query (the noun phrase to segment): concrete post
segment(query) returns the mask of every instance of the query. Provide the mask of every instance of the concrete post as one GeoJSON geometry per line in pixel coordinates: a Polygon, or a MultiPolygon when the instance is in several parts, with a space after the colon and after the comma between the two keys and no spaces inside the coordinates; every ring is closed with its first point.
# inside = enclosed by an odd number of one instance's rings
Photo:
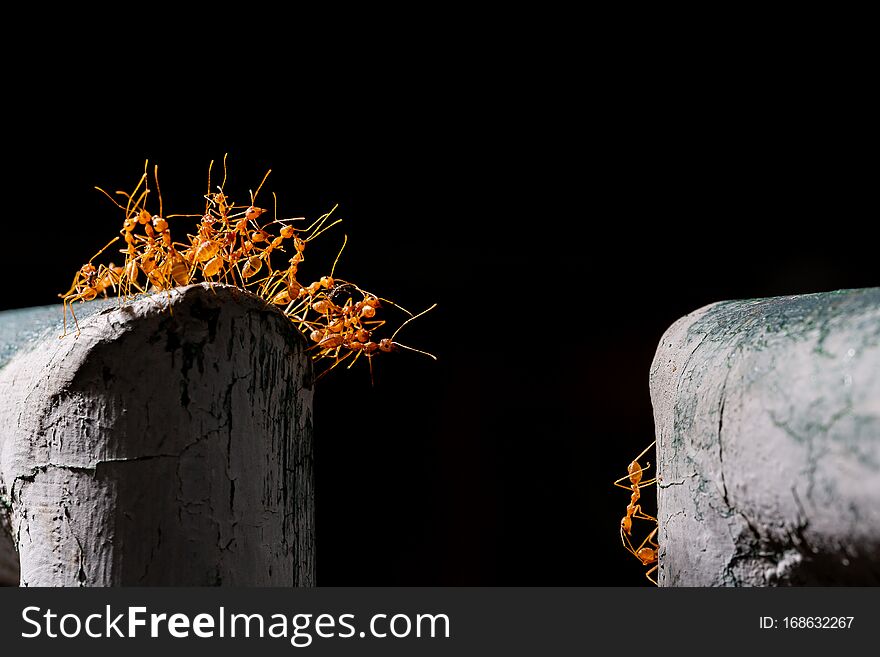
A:
{"type": "Polygon", "coordinates": [[[664,334],[652,365],[650,381],[658,441],[660,552],[659,582],[663,586],[866,585],[880,585],[880,288],[713,304],[680,319],[664,334]]]}
{"type": "Polygon", "coordinates": [[[75,306],[83,332],[60,339],[61,305],[0,313],[0,576],[7,583],[29,586],[180,585],[312,585],[314,581],[314,500],[312,458],[312,371],[304,340],[280,312],[236,288],[195,285],[141,299],[121,307],[114,299],[75,306]]]}

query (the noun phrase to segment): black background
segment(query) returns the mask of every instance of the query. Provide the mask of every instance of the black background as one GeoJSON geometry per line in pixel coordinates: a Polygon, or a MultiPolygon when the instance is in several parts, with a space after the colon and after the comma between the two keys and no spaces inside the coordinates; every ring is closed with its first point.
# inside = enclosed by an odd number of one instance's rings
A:
{"type": "Polygon", "coordinates": [[[323,585],[644,585],[643,568],[620,547],[617,527],[629,496],[610,484],[654,437],[647,374],[660,335],[676,318],[712,301],[878,285],[880,274],[870,230],[877,221],[869,96],[858,73],[800,53],[757,61],[683,53],[680,58],[577,62],[578,48],[556,46],[539,61],[530,53],[473,55],[465,63],[401,50],[365,64],[357,51],[333,74],[309,75],[316,51],[294,48],[269,72],[269,55],[256,53],[247,72],[234,73],[228,57],[158,64],[146,56],[137,67],[115,66],[110,46],[86,63],[59,55],[51,68],[10,70],[5,140],[4,308],[55,303],[78,267],[119,230],[119,212],[92,188],[132,189],[147,158],[158,165],[167,212],[199,212],[208,163],[230,153],[230,191],[241,200],[271,167],[267,188],[278,193],[282,215],[315,217],[337,203],[345,224],[315,244],[304,273],[325,274],[345,232],[350,240],[337,273],[415,310],[438,302],[437,310],[406,328],[400,340],[439,355],[437,363],[408,352],[379,360],[374,388],[365,369],[333,372],[317,390],[318,582],[323,585]]]}

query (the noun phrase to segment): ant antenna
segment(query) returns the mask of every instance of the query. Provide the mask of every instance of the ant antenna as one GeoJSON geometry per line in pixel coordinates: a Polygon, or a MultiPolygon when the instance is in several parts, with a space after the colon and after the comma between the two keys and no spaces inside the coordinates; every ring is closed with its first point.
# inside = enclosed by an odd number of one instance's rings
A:
{"type": "Polygon", "coordinates": [[[306,242],[310,241],[316,238],[316,237],[330,228],[342,222],[341,218],[327,225],[324,224],[338,207],[337,203],[330,211],[321,217],[314,223],[303,231],[301,232],[307,232],[312,229],[313,226],[317,226],[314,232],[304,239],[306,242]]]}
{"type": "Polygon", "coordinates": [[[266,180],[271,173],[272,169],[269,169],[265,175],[257,189],[256,193],[251,192],[251,205],[253,205],[257,196],[266,180]]]}
{"type": "Polygon", "coordinates": [[[206,209],[205,213],[207,214],[210,208],[210,204],[211,184],[211,174],[214,161],[213,158],[210,162],[208,172],[207,192],[206,195],[206,209]]]}
{"type": "Polygon", "coordinates": [[[147,176],[146,171],[142,176],[137,185],[130,196],[128,196],[128,202],[125,209],[126,217],[128,217],[131,204],[132,200],[147,176]]]}
{"type": "Polygon", "coordinates": [[[92,257],[89,261],[90,264],[97,256],[98,256],[102,253],[110,246],[120,238],[117,236],[103,247],[96,253],[92,257]]]}
{"type": "Polygon", "coordinates": [[[156,184],[159,197],[159,216],[163,218],[163,203],[162,198],[161,191],[158,178],[158,167],[157,163],[154,167],[154,177],[156,184]]]}
{"type": "Polygon", "coordinates": [[[423,311],[407,319],[394,333],[391,338],[391,342],[396,346],[411,351],[425,355],[436,361],[438,360],[436,356],[427,352],[413,348],[403,344],[394,342],[394,339],[399,332],[403,329],[405,325],[432,310],[437,306],[436,302],[435,304],[423,311]]]}
{"type": "Polygon", "coordinates": [[[220,187],[222,191],[225,186],[227,178],[227,159],[228,153],[225,153],[224,156],[223,161],[223,165],[224,173],[223,182],[220,187]]]}
{"type": "Polygon", "coordinates": [[[344,235],[344,241],[342,246],[339,251],[335,260],[334,261],[333,266],[330,273],[330,277],[332,280],[335,270],[335,268],[342,253],[347,243],[347,235],[344,235]]]}
{"type": "Polygon", "coordinates": [[[97,186],[93,187],[102,193],[106,196],[120,209],[124,210],[127,209],[117,202],[108,192],[101,188],[97,186]]]}
{"type": "Polygon", "coordinates": [[[633,461],[636,462],[656,444],[656,438],[652,443],[645,448],[633,461]]]}
{"type": "Polygon", "coordinates": [[[386,303],[392,306],[397,308],[407,314],[412,318],[414,314],[408,310],[400,305],[388,299],[381,297],[377,297],[383,304],[386,303]]]}
{"type": "Polygon", "coordinates": [[[407,319],[394,333],[391,337],[392,343],[395,337],[407,324],[437,307],[438,304],[435,303],[430,307],[423,311],[407,319]]]}

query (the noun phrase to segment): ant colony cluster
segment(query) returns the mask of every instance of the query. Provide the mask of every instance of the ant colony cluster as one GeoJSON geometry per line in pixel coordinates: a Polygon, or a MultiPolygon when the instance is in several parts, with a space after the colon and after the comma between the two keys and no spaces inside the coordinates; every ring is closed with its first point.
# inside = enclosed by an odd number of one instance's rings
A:
{"type": "Polygon", "coordinates": [[[640,561],[643,566],[653,566],[646,572],[646,576],[653,584],[657,585],[657,581],[651,575],[658,569],[658,553],[659,545],[655,539],[658,532],[658,522],[656,518],[643,512],[639,503],[641,495],[640,489],[656,483],[656,478],[643,480],[642,475],[650,466],[650,462],[643,469],[638,462],[648,450],[654,446],[655,440],[628,465],[628,474],[613,483],[617,486],[631,491],[631,500],[620,523],[620,534],[623,547],[640,561]],[[634,520],[649,522],[652,529],[638,547],[634,547],[632,536],[633,524],[634,520]],[[628,484],[621,483],[628,480],[628,484]]]}
{"type": "Polygon", "coordinates": [[[123,302],[142,292],[167,292],[175,287],[202,282],[229,284],[250,292],[277,307],[312,344],[313,360],[330,363],[321,375],[348,360],[348,369],[363,355],[369,364],[372,379],[372,358],[378,354],[404,349],[436,357],[395,341],[396,334],[409,322],[434,308],[415,314],[352,283],[334,277],[335,267],[348,239],[346,235],[329,275],[304,286],[297,278],[307,244],[342,220],[331,220],[332,210],[306,226],[304,218],[278,219],[276,198],[273,219],[263,220],[269,211],[256,205],[257,196],[272,170],[268,171],[247,205],[236,205],[225,193],[227,160],[224,155],[224,182],[212,191],[210,162],[205,210],[202,215],[164,215],[156,166],[152,172],[158,194],[158,215],[147,210],[146,203],[150,193],[147,167],[133,191],[111,194],[98,187],[124,214],[121,236],[125,243],[123,264],[93,264],[95,259],[121,238],[116,236],[77,271],[70,289],[63,295],[64,337],[67,333],[67,312],[69,308],[78,335],[79,326],[71,304],[76,301],[90,301],[112,289],[123,302]],[[398,309],[408,317],[390,337],[378,338],[377,333],[387,322],[378,316],[385,303],[398,309]],[[186,243],[172,240],[169,218],[196,217],[200,220],[194,234],[188,234],[186,243]],[[284,268],[277,267],[282,252],[291,254],[284,268]]]}

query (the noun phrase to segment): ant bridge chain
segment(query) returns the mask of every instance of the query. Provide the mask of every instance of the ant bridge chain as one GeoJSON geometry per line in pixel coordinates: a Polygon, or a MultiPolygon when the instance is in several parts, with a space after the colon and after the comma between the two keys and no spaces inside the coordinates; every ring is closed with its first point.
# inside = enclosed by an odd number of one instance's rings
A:
{"type": "Polygon", "coordinates": [[[150,193],[148,163],[133,192],[117,191],[113,195],[98,187],[124,214],[120,236],[115,237],[78,270],[68,291],[59,295],[63,301],[64,337],[67,332],[67,311],[69,310],[78,335],[79,327],[72,303],[89,301],[112,290],[123,303],[140,293],[169,291],[175,287],[202,282],[227,284],[255,294],[278,308],[310,342],[313,360],[329,363],[318,378],[346,361],[349,369],[363,356],[373,375],[372,360],[377,355],[402,350],[418,352],[436,360],[436,356],[395,341],[402,327],[436,307],[415,314],[348,281],[333,276],[348,239],[346,235],[329,274],[305,285],[298,278],[307,245],[342,220],[331,218],[336,207],[309,224],[304,217],[284,219],[278,217],[278,201],[273,192],[274,212],[271,220],[261,222],[269,210],[256,205],[258,196],[271,171],[267,172],[246,205],[236,205],[226,193],[227,167],[224,155],[222,184],[211,188],[212,161],[209,167],[204,213],[197,215],[177,214],[165,215],[156,166],[152,172],[158,197],[158,215],[146,209],[150,193]],[[170,218],[196,217],[196,227],[182,242],[172,238],[170,218]],[[388,338],[378,335],[388,322],[379,316],[387,304],[407,317],[388,338]],[[123,264],[95,264],[96,259],[121,238],[125,246],[120,251],[123,264]],[[283,261],[280,254],[291,255],[283,261]]]}

